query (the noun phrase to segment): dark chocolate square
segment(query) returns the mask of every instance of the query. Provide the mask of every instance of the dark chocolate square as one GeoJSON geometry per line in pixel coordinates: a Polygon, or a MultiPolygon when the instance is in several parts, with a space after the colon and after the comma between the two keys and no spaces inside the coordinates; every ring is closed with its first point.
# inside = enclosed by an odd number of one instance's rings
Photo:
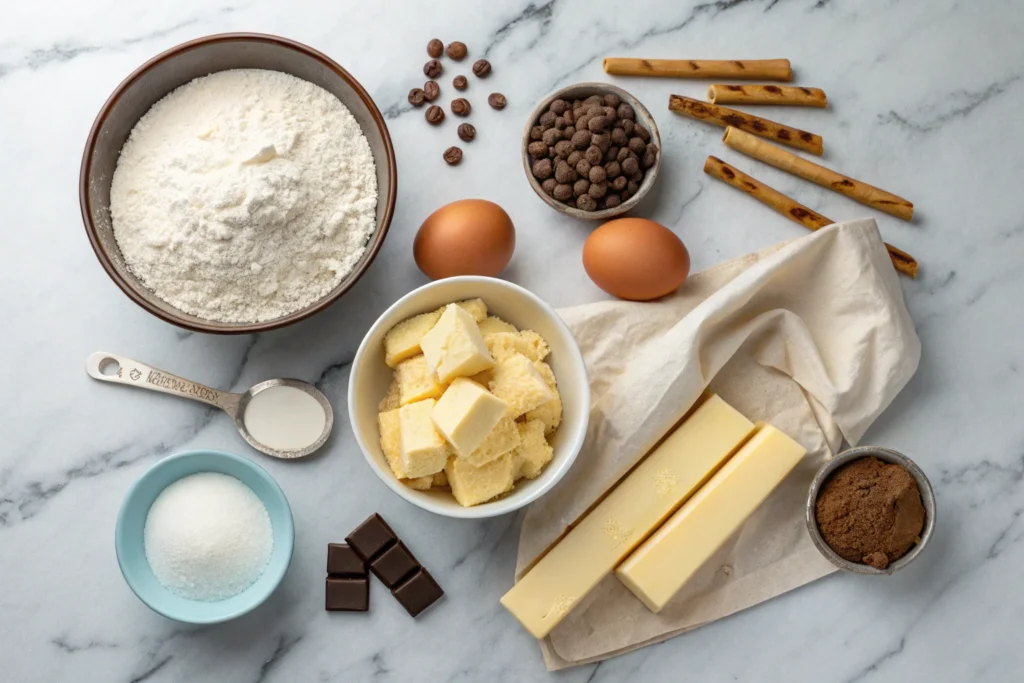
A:
{"type": "Polygon", "coordinates": [[[369,606],[369,577],[327,577],[326,582],[326,591],[325,608],[329,611],[367,611],[369,606]]]}
{"type": "Polygon", "coordinates": [[[370,568],[377,577],[389,588],[393,588],[405,578],[417,569],[419,565],[416,559],[402,542],[398,541],[371,562],[370,568]]]}
{"type": "Polygon", "coordinates": [[[366,562],[347,544],[328,543],[327,573],[331,575],[363,577],[367,576],[366,562]]]}
{"type": "Polygon", "coordinates": [[[368,562],[398,539],[391,527],[375,512],[345,538],[346,542],[360,554],[368,562]]]}
{"type": "Polygon", "coordinates": [[[392,589],[392,594],[403,606],[414,618],[444,595],[443,591],[434,579],[424,568],[420,567],[409,578],[392,589]]]}

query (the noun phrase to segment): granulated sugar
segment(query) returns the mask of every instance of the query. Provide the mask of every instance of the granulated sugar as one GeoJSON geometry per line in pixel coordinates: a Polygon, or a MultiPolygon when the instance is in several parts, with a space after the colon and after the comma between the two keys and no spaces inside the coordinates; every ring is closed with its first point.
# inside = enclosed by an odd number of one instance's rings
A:
{"type": "Polygon", "coordinates": [[[250,69],[219,72],[184,85],[157,102],[136,125],[121,152],[111,187],[111,210],[114,235],[128,267],[158,297],[184,311],[203,318],[225,322],[256,322],[274,319],[303,308],[324,296],[355,268],[375,227],[378,192],[375,165],[369,145],[353,115],[335,96],[315,85],[282,72],[250,69]]]}
{"type": "Polygon", "coordinates": [[[239,594],[257,580],[267,566],[274,544],[272,526],[266,508],[253,491],[237,479],[221,473],[206,472],[187,476],[171,484],[159,494],[148,512],[144,533],[144,546],[147,559],[157,579],[164,587],[185,598],[204,601],[219,601],[239,594]]]}

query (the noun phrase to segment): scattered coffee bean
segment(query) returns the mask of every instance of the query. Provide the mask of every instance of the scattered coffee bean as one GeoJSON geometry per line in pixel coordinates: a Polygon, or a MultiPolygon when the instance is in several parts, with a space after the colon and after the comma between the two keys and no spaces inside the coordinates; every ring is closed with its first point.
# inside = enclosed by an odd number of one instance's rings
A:
{"type": "Polygon", "coordinates": [[[440,86],[434,81],[432,80],[425,83],[423,90],[427,101],[434,101],[440,94],[440,86]]]}
{"type": "Polygon", "coordinates": [[[428,42],[427,49],[427,53],[433,60],[441,57],[444,51],[444,46],[441,40],[434,38],[428,42]]]}
{"type": "Polygon", "coordinates": [[[466,57],[468,51],[467,47],[464,43],[457,41],[448,44],[446,51],[447,56],[453,60],[460,61],[466,57]]]}
{"type": "Polygon", "coordinates": [[[462,150],[457,146],[453,146],[444,151],[443,158],[448,164],[453,166],[458,164],[462,161],[463,154],[462,150]]]}
{"type": "Polygon", "coordinates": [[[555,188],[558,184],[554,178],[548,178],[542,182],[541,186],[545,193],[549,195],[549,196],[553,196],[555,188]]]}
{"type": "Polygon", "coordinates": [[[408,100],[411,105],[415,107],[421,107],[426,101],[426,97],[424,91],[419,88],[415,88],[409,91],[408,100]]]}
{"type": "Polygon", "coordinates": [[[453,80],[453,86],[456,90],[463,91],[467,89],[468,85],[468,81],[466,77],[462,75],[457,75],[453,80]]]}
{"type": "Polygon", "coordinates": [[[457,98],[451,102],[451,110],[453,114],[462,117],[468,116],[471,111],[471,106],[468,100],[461,98],[457,98]]]}
{"type": "Polygon", "coordinates": [[[491,72],[491,64],[485,59],[480,59],[475,62],[472,67],[472,70],[475,75],[480,78],[486,78],[491,72]]]}
{"type": "Polygon", "coordinates": [[[437,59],[433,59],[424,64],[423,71],[427,77],[432,79],[437,77],[442,73],[443,69],[441,62],[437,59]]]}
{"type": "Polygon", "coordinates": [[[426,111],[425,115],[427,122],[433,125],[438,125],[442,123],[445,118],[445,114],[443,109],[436,105],[431,105],[426,111]]]}
{"type": "Polygon", "coordinates": [[[460,139],[466,142],[472,141],[475,137],[475,127],[468,123],[463,123],[458,126],[457,133],[460,139]]]}
{"type": "Polygon", "coordinates": [[[505,108],[507,104],[506,97],[500,93],[493,93],[488,96],[488,103],[494,110],[501,110],[505,108]]]}

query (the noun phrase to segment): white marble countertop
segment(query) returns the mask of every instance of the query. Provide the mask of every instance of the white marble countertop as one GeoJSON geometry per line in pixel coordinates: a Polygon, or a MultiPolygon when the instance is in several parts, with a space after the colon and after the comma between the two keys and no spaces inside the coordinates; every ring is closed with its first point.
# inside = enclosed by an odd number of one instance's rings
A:
{"type": "MultiPolygon", "coordinates": [[[[753,681],[1018,680],[1023,666],[1024,429],[1021,425],[1024,229],[1021,195],[1024,93],[1024,14],[1018,1],[780,0],[407,2],[154,0],[144,3],[50,1],[7,3],[0,12],[0,183],[4,218],[0,232],[3,383],[0,392],[0,659],[4,681],[491,681],[748,680],[753,681]],[[482,522],[452,521],[421,512],[389,492],[364,464],[344,419],[348,364],[363,333],[389,302],[426,280],[411,263],[411,238],[424,216],[443,203],[472,195],[490,198],[508,208],[519,230],[519,246],[507,276],[561,307],[603,298],[581,268],[580,249],[590,227],[556,215],[531,194],[516,155],[521,128],[534,103],[554,88],[584,80],[608,80],[599,66],[607,55],[708,58],[789,57],[801,84],[823,87],[831,108],[763,112],[825,136],[825,163],[914,200],[919,215],[912,225],[878,214],[883,235],[921,260],[921,277],[901,282],[925,349],[919,372],[864,441],[896,447],[918,460],[935,484],[940,516],[934,543],[914,566],[887,580],[837,575],[681,637],[598,665],[547,675],[536,644],[497,603],[512,578],[519,519],[514,515],[482,522]],[[371,270],[345,299],[304,324],[256,337],[217,337],[183,332],[150,316],[120,293],[99,267],[82,230],[76,194],[81,147],[99,106],[124,75],[155,53],[196,36],[230,30],[274,32],[320,48],[357,75],[386,114],[400,164],[399,204],[389,237],[371,270]],[[98,349],[117,351],[223,388],[237,389],[282,374],[316,381],[333,400],[339,420],[329,454],[306,463],[259,461],[277,478],[291,500],[298,530],[294,562],[282,586],[266,605],[234,623],[199,629],[163,620],[139,602],[120,577],[112,543],[116,511],[130,482],[165,454],[203,446],[259,457],[241,442],[228,420],[197,404],[95,384],[82,372],[85,356],[98,349]],[[448,591],[445,602],[415,622],[379,590],[368,615],[327,615],[322,606],[325,547],[374,510],[392,520],[448,591]],[[464,42],[495,65],[486,87],[508,95],[508,109],[495,113],[474,95],[477,136],[460,168],[446,168],[439,155],[454,139],[454,125],[432,130],[404,101],[409,88],[421,85],[425,42],[433,36],[464,42]]],[[[802,229],[700,172],[706,154],[719,154],[836,220],[873,214],[864,207],[724,150],[717,129],[676,117],[665,109],[670,91],[700,97],[707,83],[617,79],[653,110],[664,140],[663,176],[638,212],[676,229],[691,251],[696,270],[800,234],[802,229]]]]}

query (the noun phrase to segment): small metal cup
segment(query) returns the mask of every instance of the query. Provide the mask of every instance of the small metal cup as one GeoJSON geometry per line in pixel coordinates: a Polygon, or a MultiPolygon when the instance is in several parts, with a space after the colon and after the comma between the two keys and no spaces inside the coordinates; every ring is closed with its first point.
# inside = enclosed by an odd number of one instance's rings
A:
{"type": "Polygon", "coordinates": [[[807,500],[805,514],[808,531],[815,546],[832,564],[847,572],[871,575],[890,575],[909,565],[923,550],[932,536],[935,520],[935,503],[933,490],[929,481],[925,474],[911,459],[896,451],[882,447],[865,446],[844,451],[821,467],[812,481],[807,500]],[[870,456],[904,467],[915,479],[919,487],[922,503],[925,509],[925,519],[919,542],[903,556],[891,563],[884,569],[879,569],[863,563],[849,561],[838,555],[823,539],[819,530],[816,518],[816,502],[821,488],[829,477],[840,468],[855,460],[870,456]]]}

